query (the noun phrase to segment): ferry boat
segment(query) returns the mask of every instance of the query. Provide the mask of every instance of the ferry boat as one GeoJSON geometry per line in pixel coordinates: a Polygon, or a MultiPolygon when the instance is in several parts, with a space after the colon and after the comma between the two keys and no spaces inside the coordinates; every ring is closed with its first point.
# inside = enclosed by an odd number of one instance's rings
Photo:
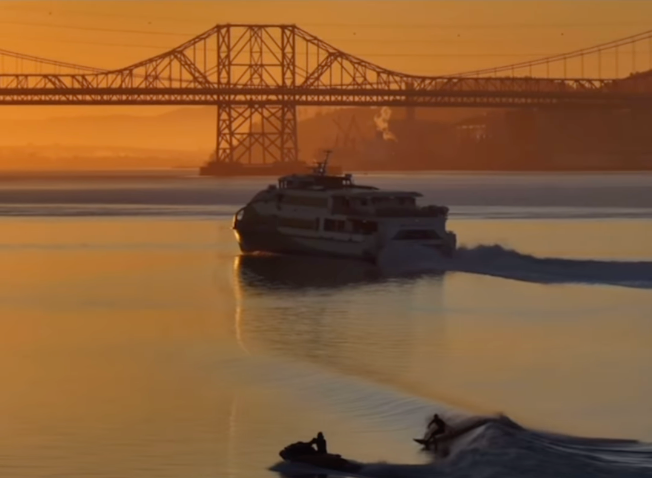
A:
{"type": "Polygon", "coordinates": [[[423,196],[417,192],[379,190],[375,187],[355,184],[351,175],[329,175],[327,169],[330,152],[326,152],[325,161],[317,163],[311,174],[293,174],[280,177],[277,185],[271,185],[256,194],[246,206],[237,211],[233,220],[233,228],[242,253],[259,252],[332,256],[363,260],[375,263],[383,250],[390,245],[416,244],[436,250],[446,256],[452,255],[456,248],[456,234],[446,230],[448,207],[435,205],[419,206],[416,199],[423,196]]]}

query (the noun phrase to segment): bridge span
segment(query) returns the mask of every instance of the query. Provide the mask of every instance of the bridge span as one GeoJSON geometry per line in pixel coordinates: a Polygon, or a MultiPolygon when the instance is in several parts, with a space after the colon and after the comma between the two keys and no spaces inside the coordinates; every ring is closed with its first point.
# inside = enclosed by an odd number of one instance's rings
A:
{"type": "Polygon", "coordinates": [[[117,70],[105,70],[1,51],[0,57],[14,61],[18,71],[0,71],[0,105],[217,105],[216,161],[235,162],[256,144],[263,147],[272,161],[297,161],[297,106],[337,106],[579,108],[651,109],[652,105],[652,31],[578,51],[545,59],[455,75],[419,76],[392,71],[347,53],[294,25],[261,25],[227,24],[218,25],[169,51],[117,70]],[[647,69],[639,73],[637,66],[637,45],[647,45],[649,55],[647,69]],[[619,68],[628,49],[632,51],[629,74],[623,77],[619,68]],[[569,63],[581,64],[581,70],[569,75],[569,63]],[[590,69],[597,74],[584,76],[585,68],[592,62],[598,66],[590,69]],[[608,77],[602,77],[607,61],[612,62],[608,77]],[[551,69],[561,66],[564,74],[551,74],[551,69]],[[263,125],[263,131],[256,132],[256,125],[263,125]]]}

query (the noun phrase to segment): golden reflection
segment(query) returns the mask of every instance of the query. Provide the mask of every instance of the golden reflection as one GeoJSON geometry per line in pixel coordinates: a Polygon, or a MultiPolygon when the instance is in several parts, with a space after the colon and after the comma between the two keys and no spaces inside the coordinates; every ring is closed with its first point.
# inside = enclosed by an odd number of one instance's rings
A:
{"type": "MultiPolygon", "coordinates": [[[[241,342],[245,321],[248,347],[254,343],[263,350],[305,359],[337,370],[376,379],[395,382],[405,375],[420,352],[414,345],[420,333],[430,334],[430,346],[439,348],[445,339],[441,312],[443,303],[441,274],[417,278],[398,278],[384,277],[379,269],[364,263],[326,258],[273,255],[242,255],[234,260],[236,303],[236,339],[241,342]],[[433,319],[424,325],[415,319],[422,313],[421,306],[433,312],[433,319]]],[[[431,363],[431,368],[437,370],[437,363],[431,363]]]]}
{"type": "MultiPolygon", "coordinates": [[[[7,220],[0,223],[0,258],[4,263],[0,281],[0,393],[2,466],[21,478],[43,475],[128,476],[135,478],[208,475],[231,477],[264,476],[282,446],[323,429],[336,448],[362,460],[403,460],[413,445],[386,425],[367,416],[373,397],[394,413],[394,401],[385,401],[371,382],[381,383],[412,396],[464,398],[527,422],[558,430],[599,435],[649,436],[648,383],[652,331],[646,310],[652,309],[648,291],[574,286],[559,288],[457,273],[446,277],[382,278],[358,263],[305,258],[237,256],[229,226],[206,221],[136,221],[113,219],[7,220]],[[197,238],[214,236],[217,249],[197,248],[197,238]],[[341,380],[341,374],[352,376],[359,380],[341,380]]],[[[538,249],[541,236],[531,237],[516,223],[503,222],[500,229],[520,247],[538,249]]],[[[459,223],[465,237],[482,237],[487,223],[459,223]]],[[[587,235],[577,231],[564,244],[580,252],[587,235]]],[[[636,226],[621,223],[617,231],[626,236],[636,226]]]]}
{"type": "Polygon", "coordinates": [[[237,412],[237,394],[234,394],[230,402],[227,436],[227,450],[226,454],[227,458],[226,469],[227,476],[230,478],[235,477],[237,473],[237,461],[235,456],[236,436],[237,412]]]}
{"type": "Polygon", "coordinates": [[[238,278],[238,274],[240,267],[240,256],[235,256],[233,264],[233,274],[234,272],[233,288],[235,303],[235,319],[234,326],[236,342],[243,352],[250,356],[251,354],[245,345],[244,342],[242,330],[243,308],[243,296],[240,282],[238,278]]]}

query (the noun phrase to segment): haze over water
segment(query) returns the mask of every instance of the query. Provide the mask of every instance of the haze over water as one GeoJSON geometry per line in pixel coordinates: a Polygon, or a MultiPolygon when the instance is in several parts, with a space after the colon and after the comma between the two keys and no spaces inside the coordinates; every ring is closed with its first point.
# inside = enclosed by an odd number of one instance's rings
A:
{"type": "Polygon", "coordinates": [[[269,477],[281,447],[323,431],[333,452],[370,464],[373,476],[651,476],[652,438],[652,240],[652,175],[360,175],[356,181],[381,187],[422,191],[426,200],[450,206],[450,226],[465,249],[439,273],[431,259],[416,251],[408,257],[386,257],[383,270],[351,262],[276,256],[242,257],[231,231],[231,214],[272,179],[221,180],[190,177],[87,179],[48,178],[3,180],[0,196],[0,252],[3,272],[0,276],[0,475],[20,478],[52,476],[147,477],[269,477]],[[421,435],[427,416],[438,410],[454,423],[470,416],[501,413],[509,417],[491,423],[460,444],[448,462],[433,466],[410,439],[421,435]],[[575,439],[568,436],[640,440],[645,443],[575,439]]]}

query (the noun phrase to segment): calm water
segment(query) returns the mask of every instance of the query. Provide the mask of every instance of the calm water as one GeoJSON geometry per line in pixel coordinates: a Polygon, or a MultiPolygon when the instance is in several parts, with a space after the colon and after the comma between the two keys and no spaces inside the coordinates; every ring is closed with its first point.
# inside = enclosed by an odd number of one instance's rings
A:
{"type": "MultiPolygon", "coordinates": [[[[0,183],[0,477],[271,477],[280,475],[268,469],[279,462],[277,452],[291,441],[306,440],[322,430],[329,441],[329,449],[366,464],[366,477],[652,476],[652,175],[505,175],[361,176],[358,182],[425,192],[426,199],[451,206],[450,227],[465,247],[437,273],[429,258],[416,252],[405,257],[387,257],[382,269],[344,261],[284,257],[240,257],[230,228],[230,214],[269,180],[223,181],[192,178],[66,180],[66,179],[6,179],[0,183]],[[475,415],[504,414],[455,446],[451,459],[438,463],[418,451],[411,438],[421,435],[428,414],[439,410],[454,423],[475,415]]],[[[299,470],[282,466],[274,469],[292,477],[299,470]]]]}

